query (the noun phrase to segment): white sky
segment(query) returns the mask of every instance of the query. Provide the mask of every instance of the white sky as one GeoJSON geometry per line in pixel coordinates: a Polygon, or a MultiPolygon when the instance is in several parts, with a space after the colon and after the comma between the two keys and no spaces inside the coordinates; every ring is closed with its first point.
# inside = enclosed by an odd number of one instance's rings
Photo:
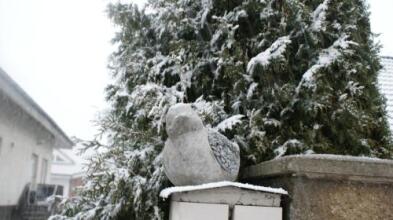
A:
{"type": "MultiPolygon", "coordinates": [[[[96,113],[105,106],[104,97],[104,89],[110,78],[106,69],[107,59],[113,49],[109,42],[113,35],[114,29],[104,11],[108,0],[0,0],[0,66],[52,117],[69,136],[75,136],[89,140],[96,132],[91,122],[95,117],[96,113]]],[[[393,19],[393,0],[369,0],[372,14],[371,19],[373,31],[382,35],[378,38],[384,46],[381,55],[393,55],[393,30],[390,23],[393,19]]],[[[140,4],[145,0],[136,0],[140,4]]]]}

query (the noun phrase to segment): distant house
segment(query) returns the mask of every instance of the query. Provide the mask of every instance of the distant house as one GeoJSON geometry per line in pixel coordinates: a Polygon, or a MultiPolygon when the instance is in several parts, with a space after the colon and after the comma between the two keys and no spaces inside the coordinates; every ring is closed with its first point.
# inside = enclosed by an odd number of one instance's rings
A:
{"type": "MultiPolygon", "coordinates": [[[[0,68],[0,220],[15,219],[29,219],[29,216],[12,217],[12,211],[17,210],[16,214],[24,214],[23,209],[27,213],[33,210],[40,210],[37,206],[37,202],[44,200],[46,195],[53,193],[57,188],[48,184],[50,178],[51,162],[54,149],[71,148],[74,144],[52,119],[0,68]]],[[[41,210],[46,211],[43,206],[41,210]]]]}
{"type": "Polygon", "coordinates": [[[393,130],[393,57],[386,57],[386,56],[381,58],[381,62],[383,67],[379,74],[378,78],[378,82],[380,89],[381,93],[385,96],[386,100],[386,107],[387,112],[388,120],[391,130],[393,130]]]}
{"type": "Polygon", "coordinates": [[[55,149],[54,153],[52,165],[50,183],[53,184],[63,186],[63,197],[71,197],[75,195],[76,188],[82,185],[82,178],[85,174],[84,166],[87,162],[84,157],[85,156],[79,154],[77,147],[73,149],[55,149]]]}

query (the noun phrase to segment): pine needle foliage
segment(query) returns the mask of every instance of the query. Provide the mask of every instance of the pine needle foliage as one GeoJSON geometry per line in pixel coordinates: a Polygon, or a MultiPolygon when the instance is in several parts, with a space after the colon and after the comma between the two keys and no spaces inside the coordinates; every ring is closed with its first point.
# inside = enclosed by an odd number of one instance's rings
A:
{"type": "Polygon", "coordinates": [[[55,218],[64,219],[165,219],[165,203],[158,198],[159,191],[169,184],[165,177],[160,161],[160,154],[166,139],[164,118],[169,106],[179,102],[191,103],[207,125],[217,129],[241,147],[242,167],[285,155],[316,153],[392,158],[392,144],[387,122],[384,101],[377,88],[377,74],[381,66],[377,55],[379,48],[373,41],[367,5],[364,0],[150,0],[146,8],[140,9],[134,5],[119,2],[109,5],[108,14],[119,30],[113,40],[118,49],[113,53],[110,64],[114,79],[105,92],[111,107],[101,121],[101,126],[110,141],[105,151],[92,159],[86,178],[86,184],[82,189],[78,201],[64,203],[63,213],[55,218]]]}

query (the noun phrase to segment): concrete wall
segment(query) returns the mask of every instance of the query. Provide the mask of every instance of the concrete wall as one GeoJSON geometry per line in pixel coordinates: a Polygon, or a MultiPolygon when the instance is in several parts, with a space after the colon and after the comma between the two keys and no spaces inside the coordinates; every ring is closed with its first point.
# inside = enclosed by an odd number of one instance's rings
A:
{"type": "Polygon", "coordinates": [[[381,219],[393,219],[393,161],[345,156],[319,155],[304,155],[302,156],[292,156],[266,162],[247,168],[243,172],[243,178],[252,183],[260,185],[276,187],[281,187],[289,191],[289,196],[283,198],[284,216],[284,220],[309,220],[332,219],[358,220],[381,219]]]}
{"type": "Polygon", "coordinates": [[[38,157],[37,183],[47,182],[50,177],[50,166],[52,158],[52,153],[54,140],[53,136],[36,121],[28,115],[23,112],[19,107],[8,99],[0,90],[0,136],[1,140],[0,155],[0,206],[16,205],[21,194],[27,183],[31,182],[32,170],[32,154],[36,154],[38,157]],[[44,159],[48,161],[46,180],[42,180],[42,168],[44,159]]]}

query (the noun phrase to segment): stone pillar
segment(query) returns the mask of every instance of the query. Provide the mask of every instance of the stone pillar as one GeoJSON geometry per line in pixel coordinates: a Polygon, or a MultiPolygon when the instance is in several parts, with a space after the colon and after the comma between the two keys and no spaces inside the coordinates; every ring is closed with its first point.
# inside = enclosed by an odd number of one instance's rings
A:
{"type": "Polygon", "coordinates": [[[280,207],[281,195],[286,193],[284,190],[253,186],[252,185],[228,182],[222,182],[214,184],[206,184],[198,186],[175,187],[164,190],[161,194],[162,197],[167,198],[170,196],[170,220],[257,220],[263,219],[274,220],[282,220],[282,208],[280,207]]]}
{"type": "Polygon", "coordinates": [[[284,215],[284,220],[310,220],[333,219],[358,220],[375,220],[393,219],[393,161],[368,158],[346,156],[324,155],[303,155],[301,156],[290,156],[266,162],[246,168],[243,172],[243,179],[255,184],[276,187],[281,187],[288,191],[289,195],[283,199],[284,215]]]}

